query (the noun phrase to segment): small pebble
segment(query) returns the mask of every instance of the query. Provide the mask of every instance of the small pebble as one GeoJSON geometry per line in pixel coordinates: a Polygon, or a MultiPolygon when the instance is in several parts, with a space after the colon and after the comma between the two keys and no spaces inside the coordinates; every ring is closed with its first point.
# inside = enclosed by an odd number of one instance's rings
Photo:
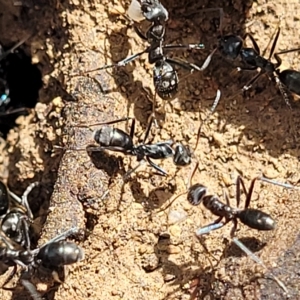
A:
{"type": "Polygon", "coordinates": [[[178,254],[182,251],[180,247],[178,246],[173,245],[169,245],[167,248],[167,252],[170,254],[178,254]]]}
{"type": "Polygon", "coordinates": [[[182,211],[171,210],[168,215],[168,224],[174,224],[182,221],[186,219],[187,217],[187,215],[185,211],[181,210],[182,211]]]}
{"type": "Polygon", "coordinates": [[[174,225],[170,227],[169,230],[170,234],[174,237],[179,237],[181,234],[181,229],[178,225],[174,225]]]}

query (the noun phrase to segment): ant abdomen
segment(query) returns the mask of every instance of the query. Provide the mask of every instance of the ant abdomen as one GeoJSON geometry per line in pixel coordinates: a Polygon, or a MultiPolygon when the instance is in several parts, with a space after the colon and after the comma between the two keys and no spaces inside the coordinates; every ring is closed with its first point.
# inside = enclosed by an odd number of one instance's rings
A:
{"type": "Polygon", "coordinates": [[[300,95],[300,84],[299,86],[300,78],[300,72],[293,70],[287,69],[289,70],[285,70],[279,73],[278,76],[281,82],[286,86],[288,90],[295,94],[300,95]]]}
{"type": "Polygon", "coordinates": [[[82,249],[73,242],[63,241],[56,242],[50,243],[41,248],[38,254],[37,258],[41,260],[41,262],[44,266],[51,267],[55,267],[72,264],[80,261],[84,259],[84,253],[82,249]]]}
{"type": "Polygon", "coordinates": [[[131,149],[132,149],[133,145],[132,139],[128,136],[129,135],[120,129],[106,126],[100,129],[95,131],[94,135],[94,139],[100,146],[107,147],[119,147],[126,150],[131,149]]]}
{"type": "Polygon", "coordinates": [[[177,166],[185,166],[190,164],[191,162],[191,153],[188,147],[183,146],[185,145],[179,144],[175,146],[175,153],[173,159],[174,164],[177,166]]]}
{"type": "Polygon", "coordinates": [[[200,204],[202,202],[203,198],[207,192],[207,188],[201,184],[197,183],[196,183],[189,188],[187,196],[187,200],[193,205],[196,206],[200,204]]]}
{"type": "Polygon", "coordinates": [[[240,221],[249,227],[259,230],[272,230],[274,229],[276,224],[274,220],[270,215],[259,210],[255,209],[248,208],[237,213],[237,217],[241,220],[240,221]]]}

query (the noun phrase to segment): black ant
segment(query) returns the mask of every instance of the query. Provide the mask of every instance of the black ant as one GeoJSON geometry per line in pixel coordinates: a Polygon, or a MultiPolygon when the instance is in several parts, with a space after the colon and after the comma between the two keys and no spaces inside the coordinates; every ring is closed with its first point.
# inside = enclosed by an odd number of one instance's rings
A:
{"type": "Polygon", "coordinates": [[[164,6],[157,0],[132,0],[132,1],[128,9],[128,16],[133,20],[137,22],[141,21],[145,19],[150,22],[159,22],[157,21],[166,22],[168,19],[168,12],[164,6]]]}
{"type": "MultiPolygon", "coordinates": [[[[263,177],[255,177],[251,182],[249,190],[247,192],[244,181],[241,176],[238,176],[236,180],[236,196],[237,208],[231,207],[228,195],[224,193],[226,204],[220,201],[219,197],[215,195],[207,195],[207,187],[202,184],[198,183],[192,185],[191,182],[193,176],[198,167],[199,163],[197,162],[195,167],[189,179],[188,184],[187,199],[192,205],[196,206],[202,203],[206,209],[210,211],[214,215],[218,217],[214,222],[196,230],[196,235],[199,239],[202,235],[210,233],[210,232],[221,228],[230,222],[233,222],[233,227],[231,231],[231,238],[236,245],[256,262],[267,270],[268,270],[267,266],[251,251],[240,241],[235,237],[238,221],[251,228],[259,230],[266,231],[275,229],[276,224],[273,218],[268,214],[260,210],[249,208],[255,183],[258,180],[264,181],[290,189],[298,189],[291,185],[277,182],[263,177]],[[246,196],[245,204],[243,209],[239,209],[241,194],[241,188],[246,196]]],[[[271,273],[271,276],[284,291],[288,296],[288,291],[283,282],[278,279],[275,275],[271,273]]],[[[182,193],[174,198],[168,205],[161,210],[164,210],[172,204],[182,193]]]]}
{"type": "MultiPolygon", "coordinates": [[[[262,74],[267,74],[270,79],[276,82],[283,97],[288,106],[290,107],[289,99],[286,93],[285,89],[300,96],[300,72],[293,70],[286,70],[280,71],[279,68],[282,62],[280,55],[300,50],[300,48],[282,51],[274,53],[280,33],[280,28],[279,26],[274,38],[268,58],[263,57],[260,53],[260,49],[253,36],[249,33],[245,34],[244,38],[233,34],[224,36],[222,33],[222,19],[219,25],[215,24],[219,29],[221,33],[218,39],[218,45],[206,59],[207,67],[213,55],[217,51],[226,59],[231,60],[235,60],[239,57],[244,65],[244,66],[236,68],[240,71],[243,70],[256,70],[260,69],[258,73],[242,88],[242,92],[249,90],[256,81],[260,78],[262,74]],[[253,46],[252,48],[246,47],[244,46],[246,38],[249,38],[253,46]],[[271,61],[272,57],[276,59],[276,64],[271,61]]],[[[223,16],[223,10],[219,8],[220,12],[220,20],[223,16]]]]}
{"type": "Polygon", "coordinates": [[[12,192],[8,190],[6,186],[0,180],[0,223],[1,221],[0,229],[5,235],[19,245],[24,246],[29,229],[29,225],[33,220],[33,215],[29,206],[27,198],[29,194],[40,183],[36,182],[29,185],[23,194],[21,198],[16,195],[12,192]]]}
{"type": "Polygon", "coordinates": [[[74,243],[65,241],[66,238],[77,233],[79,231],[75,228],[73,228],[57,236],[46,243],[42,247],[31,250],[30,247],[30,241],[28,235],[27,238],[25,248],[19,246],[7,237],[0,235],[0,239],[1,243],[0,248],[0,260],[6,264],[14,266],[14,268],[9,276],[3,284],[2,289],[11,290],[11,288],[7,288],[6,286],[17,272],[17,265],[21,266],[24,269],[21,275],[20,283],[29,291],[33,299],[38,300],[42,299],[33,284],[28,280],[40,266],[41,266],[54,272],[60,267],[78,262],[84,259],[84,253],[82,249],[74,243]]]}
{"type": "Polygon", "coordinates": [[[204,44],[192,44],[184,45],[180,44],[176,45],[163,45],[165,34],[165,23],[168,19],[168,12],[158,0],[134,0],[131,5],[129,11],[129,17],[137,20],[141,20],[144,18],[151,22],[152,24],[145,34],[144,34],[134,22],[134,28],[139,37],[150,44],[146,49],[138,53],[132,55],[116,63],[86,71],[74,76],[80,76],[95,71],[124,66],[139,57],[144,53],[148,53],[148,59],[150,64],[155,64],[153,70],[153,80],[156,93],[163,99],[171,98],[177,93],[179,80],[174,65],[181,67],[190,71],[202,71],[207,67],[208,63],[205,61],[203,65],[200,67],[195,64],[185,61],[172,59],[166,56],[163,51],[165,50],[180,49],[204,49],[204,44]]]}
{"type": "MultiPolygon", "coordinates": [[[[191,163],[191,153],[189,148],[180,143],[176,143],[175,149],[171,148],[175,145],[174,141],[170,140],[153,144],[146,144],[153,121],[153,117],[151,117],[142,143],[135,146],[133,140],[135,128],[135,118],[124,118],[107,122],[103,122],[90,125],[75,125],[78,127],[87,127],[103,125],[108,125],[130,120],[132,120],[130,134],[128,134],[121,129],[105,126],[100,129],[94,131],[93,136],[96,143],[101,146],[92,146],[88,147],[88,151],[100,151],[107,150],[119,152],[129,155],[136,156],[139,163],[137,166],[127,172],[124,177],[125,178],[129,177],[134,171],[146,161],[163,176],[167,176],[167,172],[154,163],[151,159],[164,159],[169,157],[173,157],[173,161],[176,166],[185,166],[191,163]]],[[[73,148],[69,148],[66,150],[86,150],[84,149],[75,147],[73,148]]]]}

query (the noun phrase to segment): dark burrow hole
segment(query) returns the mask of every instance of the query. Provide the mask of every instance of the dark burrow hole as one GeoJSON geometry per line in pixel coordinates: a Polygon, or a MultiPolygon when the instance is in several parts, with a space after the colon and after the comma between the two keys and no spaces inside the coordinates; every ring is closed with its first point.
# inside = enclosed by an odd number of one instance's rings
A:
{"type": "Polygon", "coordinates": [[[20,48],[17,49],[12,53],[2,56],[10,47],[6,47],[0,45],[0,135],[5,138],[6,138],[8,131],[16,125],[15,122],[16,118],[21,115],[26,115],[29,113],[28,108],[34,108],[37,102],[39,94],[39,90],[42,86],[42,76],[40,71],[37,67],[31,63],[31,57],[25,54],[25,52],[20,48]]]}

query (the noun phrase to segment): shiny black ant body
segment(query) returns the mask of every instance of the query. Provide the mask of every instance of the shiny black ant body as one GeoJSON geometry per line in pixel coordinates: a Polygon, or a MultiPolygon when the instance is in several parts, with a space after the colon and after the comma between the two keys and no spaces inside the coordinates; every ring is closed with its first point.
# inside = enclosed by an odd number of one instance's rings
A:
{"type": "Polygon", "coordinates": [[[65,241],[66,238],[77,233],[79,231],[75,228],[73,228],[57,236],[46,243],[42,247],[32,250],[30,248],[30,242],[29,238],[26,242],[25,248],[18,245],[8,238],[0,235],[1,246],[0,247],[0,259],[4,264],[15,266],[11,273],[2,286],[3,289],[11,290],[11,288],[7,288],[6,286],[17,272],[17,265],[21,266],[24,270],[21,274],[21,278],[20,280],[23,285],[30,293],[33,299],[38,300],[42,299],[34,286],[27,278],[30,278],[40,266],[55,272],[60,267],[78,262],[84,259],[84,252],[79,246],[72,242],[65,241]]]}
{"type": "Polygon", "coordinates": [[[196,235],[202,235],[208,233],[213,230],[220,228],[232,221],[234,225],[231,234],[233,237],[237,227],[238,220],[247,226],[254,229],[261,230],[271,230],[275,229],[275,222],[271,216],[259,210],[249,208],[255,181],[262,178],[257,177],[252,180],[248,193],[243,180],[239,175],[236,180],[236,195],[237,207],[240,203],[241,191],[241,186],[246,196],[246,199],[244,209],[232,208],[230,205],[228,195],[225,193],[226,204],[220,201],[218,197],[214,195],[207,195],[207,188],[203,185],[198,183],[191,186],[188,190],[188,194],[187,198],[190,203],[195,206],[203,203],[204,207],[210,211],[210,212],[219,217],[216,221],[208,225],[197,230],[196,235]],[[224,218],[225,222],[221,222],[224,218]]]}
{"type": "Polygon", "coordinates": [[[283,97],[287,104],[290,106],[288,97],[284,89],[284,87],[289,91],[300,96],[300,72],[293,70],[286,70],[280,71],[279,67],[281,66],[282,61],[279,55],[300,50],[300,49],[292,49],[274,53],[280,32],[280,28],[278,28],[274,40],[272,44],[270,53],[268,59],[260,55],[260,50],[254,38],[248,32],[245,36],[244,40],[249,36],[254,48],[247,48],[243,47],[243,40],[236,36],[225,37],[221,38],[220,49],[222,49],[222,55],[235,59],[238,54],[245,65],[244,67],[239,67],[238,70],[255,70],[260,68],[260,71],[244,86],[242,90],[245,91],[251,88],[253,84],[263,74],[267,74],[270,78],[276,82],[283,97]],[[272,63],[270,59],[274,56],[276,63],[272,63]]]}
{"type": "MultiPolygon", "coordinates": [[[[189,148],[180,143],[176,143],[174,150],[173,148],[174,142],[170,140],[153,144],[146,144],[147,139],[153,122],[153,118],[152,116],[146,130],[144,139],[142,143],[135,146],[133,140],[135,128],[135,119],[128,118],[124,118],[116,120],[89,125],[77,125],[77,127],[86,127],[102,125],[108,125],[118,123],[124,121],[132,120],[130,134],[128,134],[121,129],[105,126],[100,129],[94,131],[93,136],[96,143],[101,146],[92,146],[87,149],[90,151],[100,151],[107,150],[119,152],[129,155],[136,156],[139,164],[125,174],[125,178],[129,177],[140,165],[146,161],[163,176],[167,176],[167,172],[154,163],[152,160],[161,159],[172,157],[173,161],[176,166],[185,166],[191,163],[191,153],[189,148]]],[[[86,150],[81,148],[68,148],[68,150],[86,150]]]]}
{"type": "Polygon", "coordinates": [[[271,80],[275,81],[286,103],[290,107],[289,100],[286,91],[287,90],[300,96],[300,72],[293,70],[286,70],[280,71],[279,67],[281,66],[282,61],[279,55],[297,51],[300,51],[300,48],[282,51],[274,53],[280,33],[280,26],[275,35],[271,48],[269,56],[266,58],[260,54],[260,49],[253,36],[249,33],[245,34],[244,38],[233,34],[227,35],[222,35],[222,27],[223,9],[215,9],[220,11],[220,23],[218,27],[221,33],[218,39],[218,44],[217,46],[206,59],[206,66],[208,66],[212,57],[217,50],[225,59],[233,61],[239,58],[244,65],[237,68],[239,71],[244,70],[260,70],[242,89],[242,92],[249,90],[256,81],[265,73],[271,80]],[[253,46],[254,47],[246,47],[244,46],[246,38],[249,38],[253,46]],[[276,63],[273,63],[271,60],[274,56],[276,63]]]}
{"type": "MultiPolygon", "coordinates": [[[[231,232],[231,238],[236,245],[256,262],[267,270],[268,270],[267,266],[251,251],[239,240],[234,236],[237,228],[238,220],[250,228],[260,230],[266,231],[275,229],[276,224],[273,218],[268,214],[260,210],[249,208],[255,183],[258,180],[264,181],[270,183],[291,189],[297,189],[293,186],[288,184],[281,183],[262,177],[255,177],[251,182],[249,190],[246,189],[245,184],[241,176],[238,176],[236,180],[236,196],[237,208],[231,207],[228,195],[224,193],[226,204],[220,201],[218,197],[214,195],[207,195],[207,188],[203,185],[198,183],[189,186],[187,200],[193,205],[203,204],[205,208],[218,217],[214,222],[196,230],[196,235],[199,239],[203,235],[209,233],[214,230],[221,228],[230,222],[233,222],[233,226],[231,232]],[[243,209],[239,209],[241,194],[241,188],[246,196],[245,204],[243,209]]],[[[274,280],[283,290],[288,297],[288,291],[284,283],[271,273],[270,275],[274,280]]],[[[195,172],[198,167],[198,163],[197,163],[194,170],[191,175],[189,182],[190,183],[195,172]]]]}
{"type": "Polygon", "coordinates": [[[39,183],[35,182],[29,185],[23,194],[21,198],[16,195],[12,192],[8,190],[4,183],[0,181],[0,230],[9,238],[19,245],[24,246],[26,241],[26,235],[28,235],[30,224],[33,220],[33,215],[29,206],[27,198],[29,194],[39,183]]]}
{"type": "Polygon", "coordinates": [[[164,6],[162,5],[160,1],[156,0],[132,0],[128,10],[128,14],[131,19],[137,22],[141,21],[141,20],[145,19],[150,22],[166,22],[168,19],[168,12],[164,6]]]}
{"type": "MultiPolygon", "coordinates": [[[[232,240],[236,245],[256,262],[269,271],[266,265],[251,251],[240,241],[235,237],[238,221],[253,229],[266,231],[275,229],[276,224],[273,218],[268,214],[260,210],[249,208],[255,183],[258,180],[281,186],[290,189],[299,189],[289,184],[281,183],[262,177],[257,177],[252,180],[248,192],[241,176],[238,176],[236,182],[236,196],[237,208],[231,207],[228,195],[224,193],[226,204],[220,201],[219,197],[215,195],[207,195],[207,187],[199,183],[191,184],[192,179],[198,167],[199,163],[197,162],[188,182],[187,199],[192,205],[196,206],[201,204],[214,215],[218,217],[214,222],[196,230],[196,235],[199,239],[203,235],[223,227],[230,222],[233,222],[233,227],[231,231],[231,236],[232,240]],[[241,188],[246,196],[245,205],[243,209],[239,209],[241,197],[241,188]]],[[[278,279],[275,275],[271,273],[271,276],[284,291],[288,295],[287,289],[283,282],[278,279]]],[[[165,206],[162,210],[164,210],[168,207],[180,196],[185,193],[181,193],[165,206]]]]}
{"type": "Polygon", "coordinates": [[[185,61],[168,58],[164,53],[164,50],[181,49],[204,49],[204,44],[172,45],[163,45],[165,34],[165,23],[168,19],[168,12],[158,0],[133,0],[128,12],[130,19],[139,21],[145,19],[152,23],[152,24],[145,34],[140,30],[136,23],[134,23],[134,28],[139,37],[151,44],[144,50],[130,56],[117,63],[108,65],[80,73],[79,76],[92,72],[111,68],[124,66],[139,57],[144,53],[148,53],[148,59],[150,64],[154,64],[153,73],[153,80],[156,93],[163,99],[171,98],[177,93],[179,80],[174,65],[181,67],[190,71],[203,71],[207,66],[206,62],[200,67],[195,64],[185,61]]]}

